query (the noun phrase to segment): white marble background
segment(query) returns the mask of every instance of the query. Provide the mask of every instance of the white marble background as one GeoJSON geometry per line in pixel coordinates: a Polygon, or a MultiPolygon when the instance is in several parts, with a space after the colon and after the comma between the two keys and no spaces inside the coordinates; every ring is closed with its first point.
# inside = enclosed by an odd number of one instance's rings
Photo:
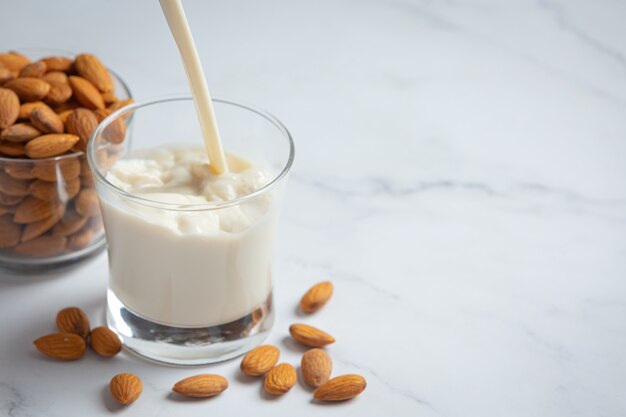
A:
{"type": "MultiPolygon", "coordinates": [[[[0,282],[0,415],[14,417],[223,415],[288,416],[624,416],[626,407],[626,2],[615,0],[211,1],[185,0],[213,93],[263,105],[286,123],[297,141],[297,159],[288,193],[280,238],[276,291],[279,319],[270,340],[283,348],[285,360],[298,363],[299,349],[284,340],[288,325],[298,319],[293,309],[301,293],[317,280],[330,279],[336,283],[336,296],[324,311],[306,320],[332,332],[339,341],[329,349],[338,372],[358,372],[369,380],[367,392],[352,402],[328,406],[313,404],[302,386],[274,401],[260,394],[260,384],[239,379],[235,361],[201,370],[225,374],[232,387],[220,397],[205,402],[181,402],[167,396],[172,383],[194,371],[150,365],[128,354],[106,361],[92,355],[72,364],[43,360],[30,342],[53,328],[53,315],[61,306],[82,305],[96,322],[101,321],[107,277],[106,255],[100,255],[71,270],[36,276],[21,276],[3,272],[0,282]],[[105,387],[112,374],[133,370],[146,382],[143,397],[126,410],[113,406],[105,387]]],[[[156,1],[3,1],[0,16],[0,49],[41,46],[96,53],[128,81],[138,99],[186,90],[184,73],[156,1]]]]}

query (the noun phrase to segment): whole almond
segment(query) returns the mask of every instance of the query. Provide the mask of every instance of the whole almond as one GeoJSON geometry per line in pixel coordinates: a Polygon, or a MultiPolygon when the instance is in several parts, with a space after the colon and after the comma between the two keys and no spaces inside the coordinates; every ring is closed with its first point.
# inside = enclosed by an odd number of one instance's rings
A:
{"type": "Polygon", "coordinates": [[[136,375],[129,373],[121,373],[112,378],[109,385],[112,396],[121,404],[126,405],[136,401],[142,393],[142,384],[140,379],[136,375]]]}
{"type": "Polygon", "coordinates": [[[101,326],[92,330],[90,336],[90,345],[100,356],[110,357],[114,356],[120,352],[122,347],[122,343],[117,335],[107,327],[101,326]]]}
{"type": "Polygon", "coordinates": [[[69,100],[73,92],[69,84],[64,82],[48,81],[50,88],[48,93],[45,98],[46,103],[52,106],[57,106],[62,104],[69,100]]]}
{"type": "Polygon", "coordinates": [[[5,67],[0,67],[0,85],[2,85],[8,81],[15,78],[15,76],[14,72],[9,69],[5,67]]]}
{"type": "Polygon", "coordinates": [[[60,254],[65,250],[67,239],[62,236],[53,236],[45,235],[29,241],[27,242],[21,243],[13,248],[14,252],[23,255],[34,257],[48,257],[60,254]]]}
{"type": "Polygon", "coordinates": [[[361,376],[353,374],[348,374],[333,378],[321,385],[314,393],[314,398],[323,401],[341,401],[348,400],[355,397],[364,391],[366,387],[366,380],[361,376]]]}
{"type": "Polygon", "coordinates": [[[112,92],[114,88],[113,79],[106,68],[96,56],[89,54],[80,54],[75,57],[74,66],[79,75],[89,81],[102,93],[112,92]]]}
{"type": "Polygon", "coordinates": [[[282,395],[289,391],[297,382],[297,374],[295,368],[291,365],[286,363],[282,363],[272,368],[267,375],[264,381],[264,388],[266,392],[275,395],[282,395]]]}
{"type": "Polygon", "coordinates": [[[94,231],[91,227],[86,227],[70,236],[69,235],[67,246],[69,249],[77,251],[82,249],[88,246],[92,242],[94,235],[94,231]]]}
{"type": "Polygon", "coordinates": [[[44,134],[58,133],[57,134],[63,133],[64,129],[64,125],[62,121],[54,111],[48,107],[37,107],[32,110],[30,118],[32,125],[44,134]]]}
{"type": "Polygon", "coordinates": [[[49,72],[56,71],[67,72],[71,70],[73,65],[73,61],[67,57],[57,56],[50,56],[52,57],[47,57],[40,60],[45,63],[49,72]]]}
{"type": "Polygon", "coordinates": [[[79,215],[74,209],[68,209],[62,219],[55,225],[52,231],[52,235],[63,236],[67,236],[72,235],[76,233],[87,223],[88,217],[84,217],[79,215]]]}
{"type": "Polygon", "coordinates": [[[32,174],[37,178],[46,181],[57,181],[62,178],[67,181],[76,178],[80,175],[80,162],[78,158],[73,157],[71,158],[66,158],[56,161],[45,161],[37,162],[35,166],[32,169],[32,174]]]}
{"type": "Polygon", "coordinates": [[[300,302],[300,309],[306,313],[312,313],[317,311],[324,306],[331,297],[333,292],[333,284],[327,281],[325,282],[321,282],[313,286],[305,293],[300,302]]]}
{"type": "Polygon", "coordinates": [[[67,84],[68,82],[68,76],[64,72],[58,71],[49,71],[41,78],[44,80],[48,82],[49,83],[63,83],[67,84]]]}
{"type": "Polygon", "coordinates": [[[30,181],[17,179],[10,176],[3,172],[0,172],[0,192],[12,196],[22,197],[29,194],[30,181]]]}
{"type": "Polygon", "coordinates": [[[34,239],[40,236],[45,233],[49,230],[61,219],[64,214],[66,208],[65,205],[59,205],[53,214],[49,217],[45,219],[27,224],[24,228],[21,238],[21,242],[26,242],[34,239]]]}
{"type": "Polygon", "coordinates": [[[124,107],[134,103],[134,99],[130,98],[129,98],[119,101],[118,101],[108,106],[107,109],[111,111],[112,112],[116,111],[124,107]]]}
{"type": "Polygon", "coordinates": [[[103,130],[102,134],[103,138],[110,142],[114,144],[118,144],[123,142],[125,138],[126,134],[126,126],[124,118],[120,117],[115,119],[108,124],[103,130]]]}
{"type": "Polygon", "coordinates": [[[12,125],[18,119],[20,107],[18,95],[13,91],[9,89],[5,88],[0,88],[0,129],[4,129],[12,125]]]}
{"type": "Polygon", "coordinates": [[[20,239],[21,233],[21,226],[13,222],[11,215],[5,215],[0,215],[0,248],[5,248],[12,247],[18,244],[20,239]]]}
{"type": "Polygon", "coordinates": [[[26,77],[22,78],[18,78],[7,82],[2,86],[12,90],[17,94],[21,101],[30,102],[41,100],[47,95],[50,89],[50,85],[42,79],[30,77],[26,77]]]}
{"type": "Polygon", "coordinates": [[[303,344],[310,347],[322,347],[326,345],[334,343],[335,339],[329,334],[312,326],[304,324],[292,324],[289,329],[290,333],[294,339],[303,344]]]}
{"type": "Polygon", "coordinates": [[[102,93],[102,96],[104,101],[107,106],[119,101],[119,100],[115,95],[113,92],[104,92],[106,93],[102,93]]]}
{"type": "Polygon", "coordinates": [[[31,195],[39,199],[52,202],[60,201],[65,202],[69,201],[77,195],[80,189],[81,180],[78,178],[67,180],[63,180],[56,182],[52,182],[40,180],[34,181],[30,186],[30,191],[31,195]]]}
{"type": "Polygon", "coordinates": [[[41,158],[46,158],[60,155],[70,150],[79,140],[78,136],[70,134],[47,134],[34,139],[28,142],[25,147],[26,153],[29,157],[34,159],[41,158]]]}
{"type": "Polygon", "coordinates": [[[45,74],[47,70],[47,66],[45,62],[41,61],[37,61],[29,64],[25,66],[20,70],[19,75],[21,77],[32,77],[36,78],[41,77],[45,74]]]}
{"type": "Polygon", "coordinates": [[[92,188],[86,188],[81,190],[77,197],[75,198],[74,203],[77,212],[82,216],[88,217],[99,214],[99,204],[97,195],[96,191],[92,188]]]}
{"type": "Polygon", "coordinates": [[[312,387],[317,387],[329,380],[332,370],[332,361],[329,355],[324,350],[317,348],[313,348],[304,353],[301,362],[301,369],[303,378],[308,385],[312,387]]]}
{"type": "Polygon", "coordinates": [[[278,361],[280,356],[280,350],[276,347],[272,345],[262,345],[255,348],[245,355],[241,363],[240,368],[244,374],[252,376],[260,376],[271,370],[278,361]]]}
{"type": "Polygon", "coordinates": [[[94,113],[90,110],[83,108],[78,108],[71,113],[67,120],[67,132],[79,136],[80,140],[75,146],[75,148],[82,151],[86,150],[88,142],[93,132],[99,123],[94,113]]]}
{"type": "Polygon", "coordinates": [[[23,55],[12,52],[0,54],[0,63],[10,70],[19,72],[22,68],[30,63],[29,59],[23,55]]]}
{"type": "Polygon", "coordinates": [[[32,124],[28,123],[17,123],[10,126],[3,130],[0,135],[0,140],[5,141],[17,143],[21,143],[26,142],[36,137],[41,135],[41,132],[35,128],[32,124]]]}
{"type": "Polygon", "coordinates": [[[24,144],[20,143],[4,142],[0,142],[0,154],[11,157],[16,157],[25,155],[26,153],[24,144]]]}
{"type": "Polygon", "coordinates": [[[214,374],[202,374],[186,378],[178,382],[173,386],[172,390],[177,393],[186,397],[201,398],[205,398],[212,397],[219,394],[228,388],[228,380],[222,376],[214,374]]]}
{"type": "Polygon", "coordinates": [[[34,197],[29,196],[18,205],[14,216],[14,220],[16,223],[25,224],[31,223],[48,218],[54,214],[58,208],[59,204],[55,202],[44,201],[34,197]]]}
{"type": "Polygon", "coordinates": [[[22,179],[26,180],[33,179],[34,177],[31,172],[32,168],[30,164],[22,163],[18,163],[14,164],[8,165],[4,168],[6,173],[13,178],[18,179],[22,179]]]}
{"type": "Polygon", "coordinates": [[[29,120],[33,109],[37,108],[38,107],[48,107],[44,102],[40,101],[36,101],[34,102],[21,104],[19,110],[18,118],[21,119],[25,120],[29,120]]]}
{"type": "Polygon", "coordinates": [[[58,329],[62,332],[76,334],[84,338],[88,337],[90,330],[90,324],[87,315],[78,307],[66,307],[58,312],[56,318],[56,324],[58,329]]]}
{"type": "Polygon", "coordinates": [[[84,355],[86,348],[85,342],[83,338],[75,334],[69,333],[56,333],[41,337],[34,341],[36,348],[42,353],[53,358],[66,361],[79,359],[84,355]]]}
{"type": "MultiPolygon", "coordinates": [[[[97,88],[89,81],[79,76],[69,76],[69,82],[74,94],[74,96],[83,106],[93,110],[94,109],[101,109],[105,108],[104,101],[97,88]]],[[[16,81],[15,80],[11,80],[6,85],[16,81]]]]}
{"type": "Polygon", "coordinates": [[[23,200],[25,198],[22,196],[14,196],[6,194],[2,192],[0,192],[0,204],[2,205],[9,206],[13,206],[17,204],[23,200]]]}

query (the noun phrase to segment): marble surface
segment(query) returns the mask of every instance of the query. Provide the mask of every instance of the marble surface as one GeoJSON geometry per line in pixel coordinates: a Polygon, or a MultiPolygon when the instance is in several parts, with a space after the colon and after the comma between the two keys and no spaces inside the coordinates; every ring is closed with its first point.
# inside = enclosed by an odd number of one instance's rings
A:
{"type": "MultiPolygon", "coordinates": [[[[54,312],[66,305],[82,305],[96,323],[102,322],[107,281],[107,257],[103,253],[71,269],[28,276],[1,271],[0,415],[16,417],[218,415],[291,416],[624,416],[626,410],[626,3],[615,0],[522,0],[264,1],[205,2],[185,0],[213,93],[259,104],[281,118],[296,137],[297,155],[281,226],[276,285],[277,322],[269,341],[282,347],[285,360],[298,364],[301,350],[286,339],[288,325],[298,319],[321,326],[339,339],[330,349],[337,373],[356,372],[368,378],[368,390],[354,401],[329,406],[312,403],[310,391],[299,385],[283,398],[271,399],[261,394],[259,382],[240,378],[237,360],[193,371],[149,364],[127,353],[108,361],[89,354],[81,361],[66,364],[44,359],[32,346],[33,339],[52,330],[54,312]],[[232,381],[229,391],[209,401],[182,401],[167,394],[174,381],[197,371],[222,373],[232,381]],[[125,409],[116,406],[107,393],[108,378],[121,371],[135,371],[146,383],[140,401],[125,409]],[[336,283],[336,296],[321,313],[303,320],[294,309],[301,293],[312,283],[329,278],[336,283]]],[[[185,77],[156,1],[26,1],[14,2],[0,16],[0,49],[41,46],[96,53],[123,76],[138,99],[186,91],[185,77]]]]}

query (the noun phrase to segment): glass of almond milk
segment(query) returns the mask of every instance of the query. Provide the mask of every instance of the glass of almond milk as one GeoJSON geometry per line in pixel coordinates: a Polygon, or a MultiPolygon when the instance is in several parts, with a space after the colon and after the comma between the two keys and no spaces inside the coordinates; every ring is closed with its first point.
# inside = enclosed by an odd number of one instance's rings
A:
{"type": "Polygon", "coordinates": [[[94,132],[87,152],[101,206],[108,245],[110,277],[107,300],[107,318],[109,326],[116,331],[128,349],[155,361],[181,365],[207,364],[235,357],[262,343],[273,324],[273,277],[272,262],[278,217],[283,193],[294,156],[294,145],[289,133],[283,124],[267,112],[228,100],[213,99],[229,170],[219,176],[212,172],[191,97],[169,97],[128,106],[107,117],[94,132]],[[119,137],[119,120],[133,116],[132,132],[126,131],[126,140],[120,144],[110,143],[109,137],[119,137]]]}

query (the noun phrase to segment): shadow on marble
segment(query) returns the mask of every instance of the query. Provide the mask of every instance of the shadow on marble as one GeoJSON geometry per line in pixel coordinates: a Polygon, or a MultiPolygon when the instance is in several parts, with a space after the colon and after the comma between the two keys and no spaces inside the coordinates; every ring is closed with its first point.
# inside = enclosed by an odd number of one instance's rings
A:
{"type": "Polygon", "coordinates": [[[291,336],[285,336],[281,341],[282,345],[290,351],[301,354],[305,352],[310,349],[294,340],[291,336]]]}
{"type": "Polygon", "coordinates": [[[202,397],[196,398],[192,397],[188,397],[178,394],[174,392],[170,392],[164,397],[170,401],[182,403],[197,402],[209,402],[221,396],[219,394],[212,397],[202,397]]]}
{"type": "Polygon", "coordinates": [[[303,390],[309,393],[313,393],[316,389],[312,387],[307,384],[304,379],[302,372],[301,366],[297,366],[297,378],[298,384],[302,389],[303,390]]]}
{"type": "Polygon", "coordinates": [[[108,411],[113,413],[117,413],[127,409],[127,408],[132,406],[132,404],[127,405],[123,405],[119,403],[114,399],[112,395],[108,384],[107,384],[102,387],[101,394],[103,402],[108,411]]]}

